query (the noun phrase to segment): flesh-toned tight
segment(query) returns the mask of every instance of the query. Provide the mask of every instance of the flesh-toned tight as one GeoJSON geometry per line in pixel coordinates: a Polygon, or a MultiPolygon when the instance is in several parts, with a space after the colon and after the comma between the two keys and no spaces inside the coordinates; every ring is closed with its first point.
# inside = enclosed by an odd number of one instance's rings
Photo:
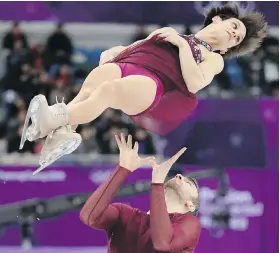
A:
{"type": "Polygon", "coordinates": [[[136,67],[130,64],[118,64],[110,63],[99,66],[90,72],[77,96],[67,105],[68,109],[69,124],[76,128],[78,124],[84,124],[92,121],[102,114],[107,108],[111,108],[120,110],[129,115],[137,115],[148,109],[156,104],[162,94],[162,86],[159,80],[150,73],[144,69],[136,67]]]}

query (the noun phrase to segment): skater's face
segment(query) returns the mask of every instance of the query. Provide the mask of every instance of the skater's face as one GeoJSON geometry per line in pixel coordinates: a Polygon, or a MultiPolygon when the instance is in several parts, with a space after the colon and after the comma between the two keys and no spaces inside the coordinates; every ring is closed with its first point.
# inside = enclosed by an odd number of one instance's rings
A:
{"type": "Polygon", "coordinates": [[[239,20],[235,18],[231,18],[229,19],[223,20],[218,16],[217,16],[213,18],[212,28],[215,35],[217,41],[218,47],[221,51],[225,52],[229,49],[238,45],[242,42],[246,35],[246,28],[244,24],[239,20]]]}
{"type": "Polygon", "coordinates": [[[176,193],[177,197],[178,197],[180,202],[184,205],[187,206],[188,209],[193,212],[195,208],[195,203],[197,199],[198,201],[199,195],[197,185],[195,181],[193,179],[185,177],[180,174],[178,174],[173,178],[165,183],[165,189],[166,191],[170,190],[176,193]]]}

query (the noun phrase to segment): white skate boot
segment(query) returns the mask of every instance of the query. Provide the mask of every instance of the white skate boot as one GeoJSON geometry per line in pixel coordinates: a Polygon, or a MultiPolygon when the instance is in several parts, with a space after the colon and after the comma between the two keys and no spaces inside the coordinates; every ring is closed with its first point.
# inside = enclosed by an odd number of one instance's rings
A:
{"type": "Polygon", "coordinates": [[[63,156],[67,154],[69,154],[76,150],[81,143],[82,139],[80,135],[81,134],[76,133],[71,130],[71,126],[67,125],[68,126],[61,127],[54,131],[50,133],[47,137],[41,152],[39,163],[41,166],[32,174],[34,175],[38,173],[63,156]]]}
{"type": "Polygon", "coordinates": [[[51,106],[50,107],[44,95],[38,95],[33,98],[30,103],[27,113],[23,129],[22,134],[20,145],[20,149],[22,149],[26,140],[33,141],[40,138],[43,138],[56,129],[67,124],[68,120],[67,107],[65,103],[57,103],[51,106]],[[28,128],[28,125],[31,118],[32,123],[28,128]]]}

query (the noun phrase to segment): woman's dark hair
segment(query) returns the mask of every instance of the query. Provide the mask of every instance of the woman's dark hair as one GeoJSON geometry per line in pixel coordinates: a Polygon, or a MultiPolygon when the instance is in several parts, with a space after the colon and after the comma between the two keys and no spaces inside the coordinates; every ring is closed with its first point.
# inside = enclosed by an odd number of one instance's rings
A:
{"type": "Polygon", "coordinates": [[[240,56],[254,51],[259,48],[267,33],[268,26],[262,13],[255,11],[249,11],[245,8],[240,5],[236,3],[229,3],[224,5],[207,8],[205,11],[205,16],[204,27],[205,27],[212,23],[212,19],[216,16],[218,16],[223,20],[229,19],[231,18],[235,18],[241,21],[245,25],[246,29],[246,35],[243,41],[238,45],[234,47],[229,49],[224,56],[226,58],[240,56]]]}

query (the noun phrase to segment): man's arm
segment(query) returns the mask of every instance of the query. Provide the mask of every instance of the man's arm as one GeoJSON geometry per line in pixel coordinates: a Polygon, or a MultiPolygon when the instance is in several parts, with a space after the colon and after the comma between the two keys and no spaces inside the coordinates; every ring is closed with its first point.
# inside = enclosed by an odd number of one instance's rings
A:
{"type": "Polygon", "coordinates": [[[111,175],[108,180],[104,183],[93,193],[85,204],[80,214],[81,220],[86,224],[90,226],[95,228],[100,229],[110,230],[116,223],[119,219],[121,215],[126,216],[133,209],[123,204],[110,204],[112,200],[114,195],[119,188],[122,183],[123,183],[130,173],[134,171],[144,163],[145,165],[145,159],[141,159],[138,154],[138,149],[139,145],[136,141],[133,147],[132,141],[132,137],[133,136],[129,135],[126,142],[124,134],[122,134],[119,138],[116,134],[115,138],[120,151],[119,164],[120,164],[111,175]]]}
{"type": "Polygon", "coordinates": [[[200,224],[197,218],[191,215],[185,215],[179,223],[172,224],[170,220],[165,201],[164,188],[163,184],[152,184],[151,188],[150,213],[150,224],[152,241],[155,249],[159,251],[180,251],[187,248],[194,249],[198,241],[201,229],[200,224]]]}
{"type": "Polygon", "coordinates": [[[112,201],[114,195],[125,180],[131,172],[123,167],[118,166],[111,175],[106,182],[101,185],[89,198],[83,207],[80,213],[80,218],[85,224],[97,229],[101,229],[108,230],[112,228],[119,218],[120,214],[122,208],[128,208],[124,205],[120,204],[110,204],[112,201]]]}
{"type": "Polygon", "coordinates": [[[154,248],[159,251],[173,251],[180,252],[185,249],[189,250],[195,248],[199,237],[200,231],[200,225],[196,217],[187,214],[183,215],[180,220],[172,224],[168,213],[166,204],[165,200],[164,185],[164,181],[169,171],[172,166],[186,150],[186,148],[183,148],[168,160],[158,165],[155,160],[150,160],[153,169],[152,176],[152,180],[150,204],[150,221],[151,235],[154,248]]]}

